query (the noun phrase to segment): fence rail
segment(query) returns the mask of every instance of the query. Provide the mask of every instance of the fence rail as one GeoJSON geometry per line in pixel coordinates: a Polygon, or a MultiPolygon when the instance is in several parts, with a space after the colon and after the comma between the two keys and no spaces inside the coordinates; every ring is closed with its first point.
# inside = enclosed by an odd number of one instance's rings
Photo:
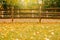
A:
{"type": "Polygon", "coordinates": [[[40,19],[41,22],[41,19],[60,19],[60,11],[58,12],[57,13],[56,10],[60,10],[60,8],[47,8],[42,10],[45,10],[45,11],[40,12],[41,10],[37,9],[16,9],[10,8],[12,9],[7,9],[6,11],[2,9],[0,9],[0,19],[12,19],[13,22],[14,19],[27,18],[31,18],[36,19],[34,18],[39,19],[40,19]],[[53,10],[54,12],[48,11],[49,10],[53,10]],[[55,10],[55,11],[54,11],[54,10],[55,10]]]}

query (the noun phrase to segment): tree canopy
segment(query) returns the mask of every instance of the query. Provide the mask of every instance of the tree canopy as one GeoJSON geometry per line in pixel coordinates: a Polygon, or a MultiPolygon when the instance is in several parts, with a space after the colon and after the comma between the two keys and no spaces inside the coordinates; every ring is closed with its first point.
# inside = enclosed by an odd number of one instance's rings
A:
{"type": "Polygon", "coordinates": [[[44,4],[44,7],[47,8],[54,7],[52,8],[56,7],[60,7],[60,0],[43,0],[44,4]]]}
{"type": "MultiPolygon", "coordinates": [[[[9,5],[21,8],[38,8],[38,0],[0,0],[1,5],[3,1],[6,1],[7,3],[7,5],[9,5]]],[[[42,5],[46,8],[53,7],[60,7],[60,0],[40,0],[43,1],[44,5],[42,5]]]]}

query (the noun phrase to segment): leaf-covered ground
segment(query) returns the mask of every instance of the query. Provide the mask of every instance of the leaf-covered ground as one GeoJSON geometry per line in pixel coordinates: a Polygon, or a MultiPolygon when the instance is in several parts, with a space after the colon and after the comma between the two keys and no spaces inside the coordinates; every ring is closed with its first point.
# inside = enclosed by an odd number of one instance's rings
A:
{"type": "Polygon", "coordinates": [[[0,23],[0,40],[60,40],[60,23],[0,23]]]}

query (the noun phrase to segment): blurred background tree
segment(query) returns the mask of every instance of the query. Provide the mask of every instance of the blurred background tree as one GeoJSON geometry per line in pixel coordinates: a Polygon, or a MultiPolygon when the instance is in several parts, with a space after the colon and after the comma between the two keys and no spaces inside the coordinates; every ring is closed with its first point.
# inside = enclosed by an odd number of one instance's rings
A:
{"type": "MultiPolygon", "coordinates": [[[[33,7],[37,8],[38,6],[38,2],[37,1],[39,0],[0,0],[0,4],[2,4],[3,1],[6,1],[7,2],[6,5],[9,5],[20,8],[33,8],[33,7]]],[[[43,0],[44,5],[43,6],[47,8],[56,7],[60,7],[60,0],[43,0]]]]}
{"type": "Polygon", "coordinates": [[[26,8],[24,9],[28,8],[32,9],[30,8],[38,8],[38,0],[0,0],[0,2],[3,6],[3,3],[1,2],[5,1],[5,5],[10,6],[8,5],[13,6],[16,8],[22,8],[20,9],[26,8]]]}
{"type": "Polygon", "coordinates": [[[43,0],[44,6],[43,4],[44,8],[55,8],[53,7],[57,8],[55,7],[60,7],[60,0],[43,0]]]}

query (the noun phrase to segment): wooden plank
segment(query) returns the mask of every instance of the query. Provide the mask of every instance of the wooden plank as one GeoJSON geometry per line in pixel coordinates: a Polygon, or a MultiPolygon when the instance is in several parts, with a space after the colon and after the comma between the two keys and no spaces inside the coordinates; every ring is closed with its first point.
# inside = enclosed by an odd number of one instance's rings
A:
{"type": "Polygon", "coordinates": [[[45,10],[60,10],[60,8],[45,8],[45,10]]]}
{"type": "Polygon", "coordinates": [[[60,12],[40,12],[43,13],[48,13],[46,14],[51,13],[53,14],[54,13],[60,13],[60,12]]]}

